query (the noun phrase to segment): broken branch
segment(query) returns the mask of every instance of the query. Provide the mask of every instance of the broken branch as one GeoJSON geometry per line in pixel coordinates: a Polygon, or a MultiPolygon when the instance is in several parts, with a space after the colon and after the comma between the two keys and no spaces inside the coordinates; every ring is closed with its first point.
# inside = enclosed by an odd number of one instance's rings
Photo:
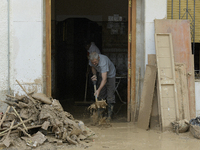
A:
{"type": "MultiPolygon", "coordinates": [[[[11,133],[11,129],[9,129],[9,131],[7,135],[6,134],[6,138],[9,137],[10,133],[11,133]]],[[[12,122],[10,127],[12,128],[14,124],[15,120],[15,118],[12,122]]]]}
{"type": "Polygon", "coordinates": [[[2,134],[12,129],[16,128],[20,125],[24,123],[26,123],[32,120],[32,118],[30,118],[14,126],[9,128],[10,129],[7,129],[4,131],[0,133],[0,136],[2,136],[2,134]]]}
{"type": "Polygon", "coordinates": [[[23,129],[19,127],[17,129],[21,130],[22,132],[30,138],[31,138],[31,135],[29,134],[23,129]]]}
{"type": "Polygon", "coordinates": [[[35,104],[37,103],[35,101],[32,97],[31,98],[23,87],[19,82],[17,79],[16,81],[26,94],[27,97],[35,104]]]}
{"type": "Polygon", "coordinates": [[[23,122],[23,121],[18,113],[14,107],[12,105],[12,108],[22,123],[26,131],[28,130],[23,122]]]}
{"type": "Polygon", "coordinates": [[[2,119],[1,118],[0,127],[1,129],[1,126],[6,117],[6,115],[10,109],[10,106],[8,106],[6,111],[2,119]]]}

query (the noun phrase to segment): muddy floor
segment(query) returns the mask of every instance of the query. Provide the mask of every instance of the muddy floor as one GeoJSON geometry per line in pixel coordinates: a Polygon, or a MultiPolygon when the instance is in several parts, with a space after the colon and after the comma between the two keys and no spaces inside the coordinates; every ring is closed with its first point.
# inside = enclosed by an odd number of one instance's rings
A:
{"type": "Polygon", "coordinates": [[[85,149],[92,150],[170,150],[168,149],[177,150],[188,150],[199,149],[200,145],[199,140],[193,137],[190,132],[182,133],[178,135],[173,132],[160,132],[159,128],[152,129],[147,131],[139,128],[135,125],[131,123],[126,122],[126,105],[116,105],[114,114],[113,119],[111,123],[112,127],[105,127],[103,126],[99,127],[91,125],[89,114],[87,110],[87,106],[73,106],[75,107],[70,106],[70,111],[75,118],[83,121],[85,124],[87,126],[97,134],[92,137],[89,142],[84,145],[74,146],[76,145],[69,145],[65,143],[60,144],[54,143],[50,143],[46,142],[42,145],[36,148],[27,147],[25,144],[17,144],[22,141],[15,141],[16,146],[14,147],[6,148],[0,147],[0,149],[11,150],[33,150],[31,149],[38,150],[64,150],[68,149],[77,150],[81,150],[85,149]]]}
{"type": "MultiPolygon", "coordinates": [[[[61,145],[46,143],[41,146],[37,148],[33,148],[36,150],[59,150],[72,149],[77,150],[81,149],[96,150],[102,150],[106,149],[113,150],[145,150],[143,149],[150,150],[170,150],[168,149],[177,150],[190,150],[199,149],[200,145],[200,144],[199,140],[194,138],[191,134],[190,132],[184,133],[177,135],[175,133],[171,132],[166,132],[162,133],[158,130],[157,129],[146,131],[138,128],[131,123],[123,122],[118,122],[116,121],[112,123],[112,127],[108,128],[102,128],[91,126],[90,127],[92,130],[96,132],[97,136],[98,137],[93,137],[93,140],[89,143],[88,143],[87,147],[77,146],[71,146],[64,144],[61,145]]],[[[16,148],[11,147],[6,150],[14,150],[19,148],[20,147],[16,148]]],[[[21,150],[25,148],[25,147],[21,146],[21,150]]],[[[27,149],[32,149],[30,148],[26,148],[27,149]]]]}

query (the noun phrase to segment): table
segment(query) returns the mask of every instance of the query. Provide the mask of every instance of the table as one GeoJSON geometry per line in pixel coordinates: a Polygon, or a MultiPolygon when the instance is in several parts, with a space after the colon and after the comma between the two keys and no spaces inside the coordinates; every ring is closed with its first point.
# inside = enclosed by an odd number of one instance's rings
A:
{"type": "Polygon", "coordinates": [[[114,77],[116,78],[116,84],[115,91],[117,94],[120,100],[123,104],[125,104],[127,103],[122,100],[120,95],[117,89],[118,88],[121,81],[121,79],[128,78],[125,76],[118,76],[114,77]]]}

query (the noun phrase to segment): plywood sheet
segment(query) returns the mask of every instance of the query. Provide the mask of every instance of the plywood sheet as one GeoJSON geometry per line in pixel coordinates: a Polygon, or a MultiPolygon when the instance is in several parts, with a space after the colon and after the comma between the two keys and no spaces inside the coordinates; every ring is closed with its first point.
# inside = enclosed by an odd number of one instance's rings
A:
{"type": "Polygon", "coordinates": [[[148,54],[148,65],[151,65],[156,66],[156,54],[148,54]]]}
{"type": "Polygon", "coordinates": [[[177,96],[178,102],[179,114],[180,120],[185,119],[190,120],[189,107],[188,91],[187,82],[186,65],[181,63],[176,63],[175,66],[176,86],[177,84],[177,96]]]}
{"type": "Polygon", "coordinates": [[[172,35],[173,42],[174,56],[174,61],[177,63],[182,63],[186,64],[187,72],[185,73],[190,74],[188,77],[188,88],[189,100],[190,116],[191,118],[195,118],[196,116],[196,111],[195,113],[196,108],[195,103],[195,93],[194,74],[194,61],[192,61],[191,54],[192,54],[191,49],[191,43],[190,28],[190,24],[189,20],[178,20],[172,19],[174,20],[166,19],[162,19],[160,20],[156,19],[155,22],[155,33],[171,33],[172,35]]]}
{"type": "Polygon", "coordinates": [[[152,103],[154,91],[156,75],[156,71],[157,71],[156,67],[151,65],[146,65],[146,68],[144,80],[142,94],[141,96],[140,107],[138,119],[138,127],[145,129],[148,129],[149,127],[149,123],[152,107],[152,103]]]}
{"type": "Polygon", "coordinates": [[[162,130],[166,130],[171,129],[171,122],[175,121],[179,119],[178,105],[177,100],[177,96],[175,80],[175,74],[174,59],[172,43],[172,39],[171,34],[155,34],[156,55],[156,56],[158,71],[158,79],[159,85],[158,83],[159,89],[159,105],[161,113],[162,129],[162,130]]]}

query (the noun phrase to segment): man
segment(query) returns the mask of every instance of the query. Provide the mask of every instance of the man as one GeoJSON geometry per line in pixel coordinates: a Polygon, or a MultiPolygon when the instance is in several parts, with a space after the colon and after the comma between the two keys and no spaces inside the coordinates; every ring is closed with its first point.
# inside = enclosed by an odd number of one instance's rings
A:
{"type": "Polygon", "coordinates": [[[108,116],[107,120],[109,121],[111,120],[111,116],[113,112],[113,109],[115,101],[115,80],[116,70],[114,65],[107,56],[99,54],[96,52],[92,52],[89,56],[89,64],[91,67],[93,75],[91,79],[94,81],[95,80],[97,80],[97,72],[99,72],[100,76],[98,80],[98,88],[94,94],[95,95],[98,97],[98,100],[105,99],[107,100],[108,108],[108,116]]]}
{"type": "MultiPolygon", "coordinates": [[[[84,46],[87,51],[87,56],[89,59],[89,54],[93,52],[98,52],[96,53],[101,54],[99,49],[95,44],[93,41],[92,43],[90,39],[88,39],[84,41],[84,46]]],[[[93,83],[92,84],[91,80],[89,80],[89,88],[91,93],[90,97],[91,95],[91,101],[95,101],[94,95],[92,94],[94,94],[94,90],[93,83]]],[[[89,70],[89,65],[87,65],[86,79],[88,74],[90,78],[92,75],[92,73],[90,69],[89,70]]]]}
{"type": "Polygon", "coordinates": [[[100,50],[99,49],[95,44],[96,43],[89,41],[91,40],[86,40],[84,43],[85,47],[88,52],[88,54],[92,53],[93,52],[98,52],[96,53],[100,54],[100,50]]]}

